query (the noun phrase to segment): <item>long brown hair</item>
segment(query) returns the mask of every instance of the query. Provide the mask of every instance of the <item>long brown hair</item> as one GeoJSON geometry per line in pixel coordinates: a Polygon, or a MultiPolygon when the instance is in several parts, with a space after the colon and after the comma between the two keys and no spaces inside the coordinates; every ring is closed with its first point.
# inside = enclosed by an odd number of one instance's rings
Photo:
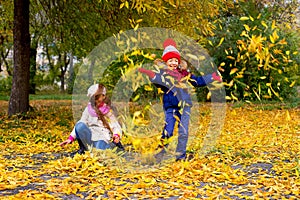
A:
{"type": "MultiPolygon", "coordinates": [[[[110,130],[111,132],[111,129],[107,120],[102,112],[96,106],[96,99],[100,98],[99,97],[99,95],[103,95],[104,91],[105,90],[106,90],[105,86],[101,84],[99,84],[97,92],[93,95],[91,96],[90,100],[89,100],[93,109],[94,109],[98,116],[98,120],[99,118],[103,123],[104,127],[110,130]]],[[[104,103],[108,105],[109,106],[111,106],[111,102],[107,95],[105,93],[105,96],[104,103]]]]}

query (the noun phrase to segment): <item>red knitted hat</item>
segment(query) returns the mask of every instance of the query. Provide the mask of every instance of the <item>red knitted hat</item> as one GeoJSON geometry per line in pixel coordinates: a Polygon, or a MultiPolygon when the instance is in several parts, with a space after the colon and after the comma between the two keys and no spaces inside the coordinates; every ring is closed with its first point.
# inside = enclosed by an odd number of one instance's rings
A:
{"type": "Polygon", "coordinates": [[[168,60],[172,58],[177,58],[180,63],[180,53],[176,48],[176,43],[173,39],[169,38],[165,40],[163,44],[164,50],[162,55],[162,59],[166,62],[168,60]]]}

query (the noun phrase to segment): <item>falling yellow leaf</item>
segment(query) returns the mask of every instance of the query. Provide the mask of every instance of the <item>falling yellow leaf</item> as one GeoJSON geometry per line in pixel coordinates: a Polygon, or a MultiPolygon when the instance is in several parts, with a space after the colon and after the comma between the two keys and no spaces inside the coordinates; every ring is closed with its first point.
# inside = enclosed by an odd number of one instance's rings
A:
{"type": "Polygon", "coordinates": [[[250,31],[250,27],[246,24],[242,25],[245,27],[246,31],[250,32],[248,31],[250,31]]]}
{"type": "Polygon", "coordinates": [[[273,31],[276,27],[275,23],[277,22],[274,20],[272,22],[271,28],[273,31]]]}
{"type": "Polygon", "coordinates": [[[235,58],[231,56],[225,56],[228,58],[232,60],[235,60],[235,58]]]}
{"type": "Polygon", "coordinates": [[[206,99],[209,100],[211,97],[211,92],[208,92],[207,95],[206,99]]]}
{"type": "Polygon", "coordinates": [[[219,65],[221,66],[225,66],[225,62],[223,62],[219,65]]]}
{"type": "Polygon", "coordinates": [[[221,46],[222,42],[223,44],[224,38],[223,36],[220,40],[219,45],[218,43],[217,47],[220,46],[221,46]]]}
{"type": "Polygon", "coordinates": [[[241,21],[249,20],[249,17],[244,17],[246,16],[240,18],[241,21]]]}
{"type": "Polygon", "coordinates": [[[138,93],[132,100],[133,102],[137,101],[140,97],[140,95],[138,93]]]}
{"type": "Polygon", "coordinates": [[[232,70],[231,68],[230,75],[231,75],[237,72],[238,70],[238,68],[233,68],[232,70]]]}
{"type": "Polygon", "coordinates": [[[264,22],[266,21],[261,21],[261,23],[267,30],[268,27],[266,23],[264,22]]]}
{"type": "Polygon", "coordinates": [[[293,87],[295,85],[296,81],[295,79],[293,82],[292,80],[292,82],[289,86],[289,87],[293,87]]]}
{"type": "Polygon", "coordinates": [[[146,91],[153,91],[153,88],[149,85],[145,85],[144,88],[146,91]]]}

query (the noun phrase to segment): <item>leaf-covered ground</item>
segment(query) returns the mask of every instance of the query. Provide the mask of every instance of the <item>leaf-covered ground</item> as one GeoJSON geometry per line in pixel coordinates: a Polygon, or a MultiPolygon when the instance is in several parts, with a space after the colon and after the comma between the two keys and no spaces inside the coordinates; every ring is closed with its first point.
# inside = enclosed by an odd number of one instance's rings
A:
{"type": "MultiPolygon", "coordinates": [[[[74,124],[71,107],[71,101],[41,101],[35,100],[30,103],[36,110],[25,117],[21,116],[8,118],[5,114],[8,102],[0,101],[0,147],[1,151],[0,160],[0,193],[1,199],[192,199],[196,198],[209,199],[300,199],[300,174],[300,121],[299,108],[288,109],[283,106],[251,106],[235,107],[227,105],[226,117],[223,130],[219,138],[215,149],[205,156],[196,153],[201,146],[201,139],[189,145],[189,152],[195,156],[192,160],[183,162],[175,162],[172,158],[161,163],[152,162],[152,155],[145,155],[136,160],[134,156],[139,154],[137,149],[148,142],[144,138],[137,143],[130,137],[124,137],[125,148],[130,152],[124,154],[109,151],[103,152],[96,151],[72,158],[67,154],[77,149],[77,145],[73,144],[68,148],[62,148],[57,144],[66,139],[74,124]]],[[[205,133],[209,123],[210,113],[210,105],[204,104],[201,108],[202,117],[199,132],[205,133]]]]}

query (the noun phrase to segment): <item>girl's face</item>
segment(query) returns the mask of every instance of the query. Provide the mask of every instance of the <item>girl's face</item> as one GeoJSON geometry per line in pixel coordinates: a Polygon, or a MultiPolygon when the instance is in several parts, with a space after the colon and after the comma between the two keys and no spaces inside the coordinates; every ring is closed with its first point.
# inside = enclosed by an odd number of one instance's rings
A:
{"type": "Polygon", "coordinates": [[[102,103],[104,102],[106,96],[102,94],[98,95],[96,95],[95,98],[95,102],[96,106],[98,106],[102,103]]]}
{"type": "Polygon", "coordinates": [[[176,58],[172,58],[168,60],[167,60],[166,64],[168,67],[168,69],[173,70],[174,70],[178,67],[179,63],[179,60],[176,58]]]}

